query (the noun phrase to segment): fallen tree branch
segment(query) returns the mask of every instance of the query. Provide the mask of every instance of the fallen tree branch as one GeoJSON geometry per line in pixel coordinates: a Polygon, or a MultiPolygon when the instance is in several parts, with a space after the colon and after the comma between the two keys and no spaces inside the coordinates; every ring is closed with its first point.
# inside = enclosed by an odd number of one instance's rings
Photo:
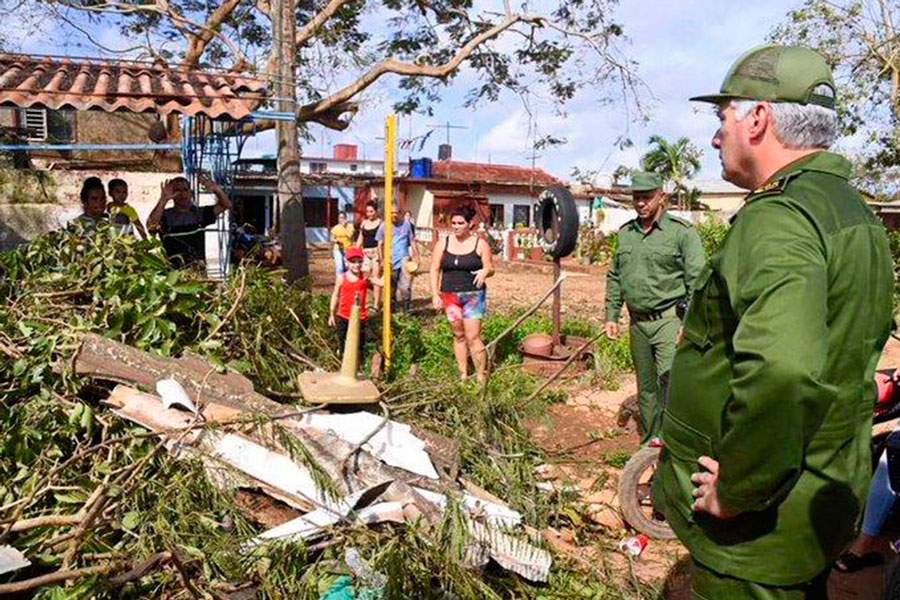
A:
{"type": "Polygon", "coordinates": [[[84,518],[84,515],[80,513],[69,515],[50,515],[21,520],[13,523],[9,530],[12,534],[41,527],[62,527],[76,525],[80,524],[84,518]]]}
{"type": "Polygon", "coordinates": [[[98,487],[81,509],[82,518],[78,525],[73,537],[69,543],[69,547],[64,556],[63,561],[63,568],[68,568],[75,559],[76,555],[81,543],[82,538],[100,514],[105,504],[106,497],[105,494],[108,487],[108,475],[107,480],[98,487]]]}
{"type": "Polygon", "coordinates": [[[109,588],[113,589],[140,579],[157,568],[161,564],[169,561],[172,556],[171,552],[166,551],[155,554],[143,562],[124,573],[118,575],[109,581],[109,588]]]}
{"type": "Polygon", "coordinates": [[[15,347],[9,346],[2,342],[0,342],[0,352],[13,359],[17,359],[22,358],[23,354],[17,349],[15,347]]]}
{"type": "Polygon", "coordinates": [[[246,285],[246,269],[242,269],[239,289],[235,300],[232,306],[221,321],[216,325],[206,338],[206,341],[211,340],[215,335],[228,321],[235,314],[239,307],[245,291],[246,285]]]}
{"type": "Polygon", "coordinates": [[[113,562],[109,564],[68,570],[64,570],[17,582],[4,584],[0,584],[0,596],[11,594],[23,593],[38,588],[71,580],[97,575],[103,575],[122,570],[126,566],[122,563],[113,562]]]}
{"type": "Polygon", "coordinates": [[[510,333],[517,328],[527,319],[535,313],[550,297],[566,278],[567,274],[563,272],[552,287],[530,308],[524,313],[512,324],[503,331],[489,343],[485,345],[485,353],[488,360],[492,359],[492,350],[498,343],[510,333]]]}
{"type": "Polygon", "coordinates": [[[383,418],[379,425],[366,435],[359,443],[354,446],[340,464],[340,472],[342,477],[346,480],[347,476],[347,470],[350,460],[360,452],[365,444],[369,442],[379,431],[385,427],[390,420],[390,409],[386,403],[380,401],[379,405],[383,412],[383,418]]]}
{"type": "Polygon", "coordinates": [[[195,600],[199,600],[203,596],[191,582],[191,578],[184,565],[178,556],[177,552],[173,551],[170,553],[172,562],[179,574],[179,580],[182,585],[195,600]]]}

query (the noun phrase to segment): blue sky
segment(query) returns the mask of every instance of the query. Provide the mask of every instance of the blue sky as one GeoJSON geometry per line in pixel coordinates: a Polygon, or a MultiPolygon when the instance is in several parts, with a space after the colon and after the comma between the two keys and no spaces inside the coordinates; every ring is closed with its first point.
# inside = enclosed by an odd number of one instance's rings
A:
{"type": "MultiPolygon", "coordinates": [[[[685,135],[704,150],[701,180],[719,177],[718,158],[708,144],[717,124],[709,108],[686,101],[689,96],[717,90],[730,63],[748,48],[764,42],[767,33],[803,0],[765,0],[738,4],[713,0],[623,1],[615,13],[628,38],[622,49],[639,63],[638,74],[651,92],[643,96],[649,108],[649,123],[629,122],[621,105],[600,105],[596,95],[585,89],[565,107],[566,116],[557,115],[549,104],[536,103],[533,112],[539,133],[568,139],[567,145],[543,150],[535,163],[556,176],[568,178],[573,167],[610,172],[621,164],[634,168],[646,148],[647,138],[655,132],[671,139],[685,135]],[[620,151],[615,142],[625,134],[634,141],[634,146],[620,151]]],[[[442,103],[436,107],[434,118],[418,115],[400,118],[400,138],[422,135],[445,120],[464,128],[450,131],[456,160],[528,165],[531,161],[527,114],[519,97],[506,93],[499,101],[473,110],[463,107],[463,98],[472,73],[464,73],[445,91],[442,103]]],[[[317,141],[304,145],[304,155],[330,155],[333,143],[356,143],[368,159],[383,156],[383,121],[397,95],[397,79],[389,75],[370,88],[362,97],[362,109],[347,132],[334,132],[313,124],[311,130],[317,141]]],[[[0,23],[0,34],[11,34],[22,52],[82,55],[91,51],[79,43],[78,34],[67,38],[45,21],[27,26],[0,23]]],[[[274,135],[264,134],[246,145],[245,155],[274,154],[274,135]]],[[[114,29],[106,30],[84,23],[97,40],[109,46],[122,47],[128,44],[114,29]]],[[[432,134],[419,156],[437,157],[437,145],[445,140],[444,130],[432,134]]],[[[500,0],[479,0],[480,5],[500,4],[500,0]]],[[[408,153],[401,150],[400,159],[406,160],[408,153]]]]}

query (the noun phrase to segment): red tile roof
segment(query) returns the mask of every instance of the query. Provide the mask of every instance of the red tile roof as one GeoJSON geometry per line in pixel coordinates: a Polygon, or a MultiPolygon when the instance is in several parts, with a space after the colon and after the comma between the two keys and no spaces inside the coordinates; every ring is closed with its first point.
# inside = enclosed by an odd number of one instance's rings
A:
{"type": "Polygon", "coordinates": [[[203,114],[213,118],[243,118],[249,115],[266,96],[266,85],[260,80],[238,74],[215,74],[158,64],[126,61],[107,61],[100,59],[72,59],[0,54],[0,105],[20,107],[69,108],[80,110],[151,112],[161,114],[178,113],[188,115],[203,114]]]}
{"type": "Polygon", "coordinates": [[[486,183],[495,183],[528,185],[533,184],[537,186],[544,187],[561,183],[558,179],[542,170],[516,166],[464,162],[452,161],[438,161],[433,163],[433,175],[437,178],[445,178],[450,180],[486,183]]]}

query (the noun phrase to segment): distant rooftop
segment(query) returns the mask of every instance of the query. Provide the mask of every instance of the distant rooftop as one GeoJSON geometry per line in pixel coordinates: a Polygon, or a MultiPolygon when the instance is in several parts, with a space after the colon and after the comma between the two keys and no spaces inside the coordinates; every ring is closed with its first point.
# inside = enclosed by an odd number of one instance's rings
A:
{"type": "Polygon", "coordinates": [[[503,165],[446,160],[433,162],[433,174],[436,179],[445,179],[453,181],[469,181],[487,183],[528,185],[532,184],[542,187],[562,183],[561,181],[539,168],[522,167],[509,165],[503,165]]]}
{"type": "Polygon", "coordinates": [[[243,119],[268,98],[266,86],[262,80],[244,74],[208,72],[139,61],[95,59],[77,59],[0,53],[0,105],[23,108],[38,107],[51,109],[100,110],[111,112],[124,111],[142,113],[197,115],[202,114],[214,118],[243,119]]]}

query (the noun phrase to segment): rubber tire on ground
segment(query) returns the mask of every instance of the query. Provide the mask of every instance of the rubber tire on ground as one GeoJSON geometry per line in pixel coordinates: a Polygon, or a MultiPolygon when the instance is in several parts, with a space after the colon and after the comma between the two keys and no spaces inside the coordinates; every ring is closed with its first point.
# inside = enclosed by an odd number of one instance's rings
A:
{"type": "Polygon", "coordinates": [[[575,249],[578,235],[579,219],[574,199],[568,189],[561,186],[554,186],[546,190],[541,194],[536,219],[536,224],[540,234],[541,246],[545,253],[555,258],[562,258],[571,254],[575,249]],[[558,238],[553,235],[554,218],[558,221],[559,233],[558,238]]]}
{"type": "Polygon", "coordinates": [[[900,562],[889,560],[884,578],[885,584],[885,590],[883,600],[900,600],[900,562]]]}
{"type": "Polygon", "coordinates": [[[640,504],[638,493],[638,488],[641,483],[641,477],[659,458],[660,448],[644,447],[633,455],[625,466],[620,480],[618,496],[621,510],[624,521],[637,531],[653,539],[668,540],[676,537],[674,532],[666,522],[649,518],[644,512],[640,504]]]}

